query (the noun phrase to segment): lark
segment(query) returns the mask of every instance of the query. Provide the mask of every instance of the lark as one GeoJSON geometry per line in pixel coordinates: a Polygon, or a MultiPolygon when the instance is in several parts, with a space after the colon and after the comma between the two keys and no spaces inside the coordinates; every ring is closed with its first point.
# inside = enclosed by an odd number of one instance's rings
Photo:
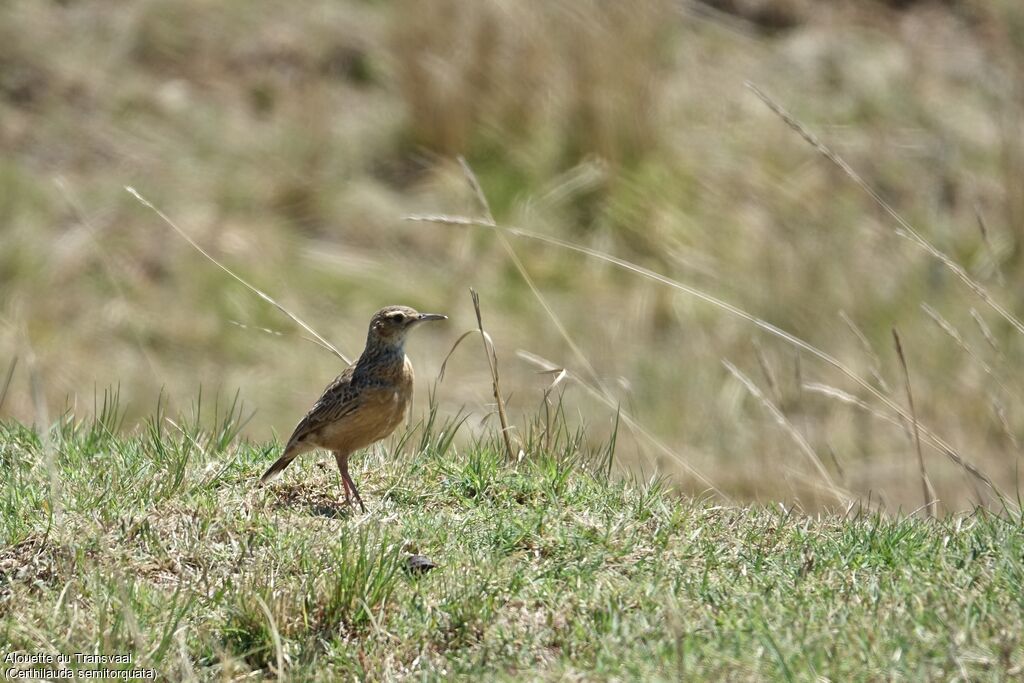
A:
{"type": "Polygon", "coordinates": [[[346,504],[350,505],[353,495],[363,513],[367,510],[349,471],[348,460],[353,453],[386,437],[394,431],[403,420],[413,393],[414,371],[404,349],[408,333],[422,322],[448,319],[446,315],[422,313],[406,306],[390,306],[377,311],[371,319],[365,348],[358,360],[328,385],[319,399],[295,428],[280,458],[261,476],[260,485],[265,484],[277,477],[297,456],[316,448],[332,451],[342,477],[346,504]]]}

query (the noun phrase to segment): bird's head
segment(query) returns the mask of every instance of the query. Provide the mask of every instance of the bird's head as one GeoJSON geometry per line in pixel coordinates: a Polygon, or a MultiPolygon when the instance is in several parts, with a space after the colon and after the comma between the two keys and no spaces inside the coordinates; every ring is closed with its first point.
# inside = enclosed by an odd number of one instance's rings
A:
{"type": "Polygon", "coordinates": [[[402,346],[409,331],[423,322],[437,320],[446,320],[447,316],[439,314],[421,313],[409,307],[403,306],[388,306],[376,312],[371,319],[368,335],[368,346],[374,343],[390,346],[402,346]]]}

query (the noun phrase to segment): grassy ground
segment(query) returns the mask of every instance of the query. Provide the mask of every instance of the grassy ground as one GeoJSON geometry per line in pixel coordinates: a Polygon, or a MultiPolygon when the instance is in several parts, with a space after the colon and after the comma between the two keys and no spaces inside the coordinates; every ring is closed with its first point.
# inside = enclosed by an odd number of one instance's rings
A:
{"type": "Polygon", "coordinates": [[[676,497],[662,481],[620,483],[608,477],[610,449],[590,450],[581,432],[539,430],[520,463],[504,463],[501,444],[489,438],[458,448],[453,438],[460,422],[437,417],[355,460],[355,473],[370,513],[357,514],[339,504],[341,485],[328,462],[306,457],[268,490],[253,489],[254,480],[276,451],[273,444],[235,443],[236,411],[205,432],[192,421],[156,416],[143,431],[118,433],[118,409],[108,407],[99,420],[75,422],[70,416],[46,436],[10,420],[0,424],[0,530],[0,652],[132,654],[131,667],[151,668],[169,680],[234,680],[282,676],[294,680],[448,679],[452,678],[804,680],[1004,680],[1024,674],[1024,539],[1020,519],[980,513],[937,521],[886,517],[864,511],[810,517],[777,507],[735,508],[676,497]],[[427,555],[438,567],[424,576],[408,573],[406,561],[411,554],[427,555]]]}
{"type": "Polygon", "coordinates": [[[1024,256],[1020,226],[1024,224],[1024,6],[1017,0],[922,2],[491,0],[306,1],[256,0],[138,2],[9,0],[0,4],[0,579],[0,652],[126,654],[170,679],[439,677],[532,674],[549,678],[1004,679],[1024,676],[1020,445],[1024,437],[1024,256]],[[414,412],[431,422],[356,460],[369,515],[343,509],[336,473],[307,460],[266,491],[251,486],[285,434],[342,364],[308,344],[286,318],[205,261],[124,188],[135,186],[216,257],[306,319],[350,357],[358,353],[371,312],[397,302],[452,316],[409,343],[420,380],[414,412]],[[484,321],[496,342],[519,463],[505,463],[494,433],[491,376],[476,339],[459,347],[431,387],[453,342],[476,324],[466,289],[482,293],[484,321]],[[467,158],[498,222],[526,233],[402,220],[406,214],[480,215],[483,211],[455,157],[467,158]],[[743,85],[749,80],[773,95],[850,166],[825,160],[743,85]],[[410,554],[427,554],[439,567],[423,577],[405,571],[410,554]],[[934,495],[940,521],[900,517],[934,495]],[[184,412],[202,385],[206,431],[184,412]],[[524,419],[561,391],[563,412],[524,419]],[[248,422],[228,400],[237,391],[258,414],[248,422]],[[123,404],[95,397],[102,386],[120,386],[123,404]],[[95,401],[98,418],[76,422],[95,401]]]}

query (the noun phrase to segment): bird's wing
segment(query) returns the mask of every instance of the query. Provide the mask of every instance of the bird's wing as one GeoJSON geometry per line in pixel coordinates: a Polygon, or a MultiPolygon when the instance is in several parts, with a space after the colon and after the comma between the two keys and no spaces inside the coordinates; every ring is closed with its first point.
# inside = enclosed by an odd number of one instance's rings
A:
{"type": "Polygon", "coordinates": [[[354,366],[351,366],[327,386],[321,396],[310,410],[295,427],[286,447],[285,452],[315,433],[326,425],[334,423],[353,412],[360,404],[359,393],[352,385],[352,381],[354,366]]]}

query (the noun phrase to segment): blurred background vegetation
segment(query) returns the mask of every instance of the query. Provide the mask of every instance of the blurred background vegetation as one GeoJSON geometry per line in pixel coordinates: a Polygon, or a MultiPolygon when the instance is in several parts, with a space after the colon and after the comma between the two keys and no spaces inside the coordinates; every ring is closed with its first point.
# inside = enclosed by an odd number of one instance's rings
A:
{"type": "MultiPolygon", "coordinates": [[[[84,417],[107,386],[119,386],[129,424],[154,410],[160,393],[173,409],[188,410],[202,385],[206,401],[239,393],[255,416],[246,429],[251,438],[284,437],[341,364],[313,345],[287,319],[204,260],[123,188],[133,185],[216,257],[294,310],[351,357],[359,353],[370,313],[384,304],[403,303],[452,316],[448,327],[421,331],[409,349],[420,377],[418,412],[454,339],[475,324],[466,288],[481,292],[486,323],[497,344],[510,413],[521,429],[553,379],[516,352],[534,353],[606,390],[665,450],[621,427],[617,452],[623,467],[668,475],[687,492],[706,490],[680,463],[696,469],[733,500],[781,500],[811,508],[835,502],[790,433],[722,364],[727,359],[756,383],[843,489],[909,511],[923,502],[911,430],[812,388],[822,383],[857,396],[885,416],[893,413],[825,364],[692,297],[581,255],[515,237],[511,243],[573,344],[561,333],[491,230],[403,221],[411,213],[480,214],[455,157],[462,154],[477,174],[498,221],[616,255],[734,304],[838,357],[903,406],[907,400],[890,330],[903,337],[918,416],[1013,497],[1019,488],[1024,339],[945,268],[896,234],[894,221],[843,173],[823,159],[743,86],[749,80],[773,95],[845,159],[934,245],[949,254],[1010,310],[1023,315],[1024,6],[1016,0],[742,0],[607,2],[596,0],[221,1],[6,0],[0,14],[0,362],[17,362],[0,414],[41,424],[69,407],[84,417]]],[[[486,362],[476,342],[458,348],[436,393],[444,412],[467,408],[478,430],[493,404],[486,362]]],[[[925,449],[924,458],[943,511],[992,500],[940,452],[925,449]]],[[[615,410],[572,381],[560,385],[569,419],[586,423],[596,444],[613,430],[615,410]]]]}

